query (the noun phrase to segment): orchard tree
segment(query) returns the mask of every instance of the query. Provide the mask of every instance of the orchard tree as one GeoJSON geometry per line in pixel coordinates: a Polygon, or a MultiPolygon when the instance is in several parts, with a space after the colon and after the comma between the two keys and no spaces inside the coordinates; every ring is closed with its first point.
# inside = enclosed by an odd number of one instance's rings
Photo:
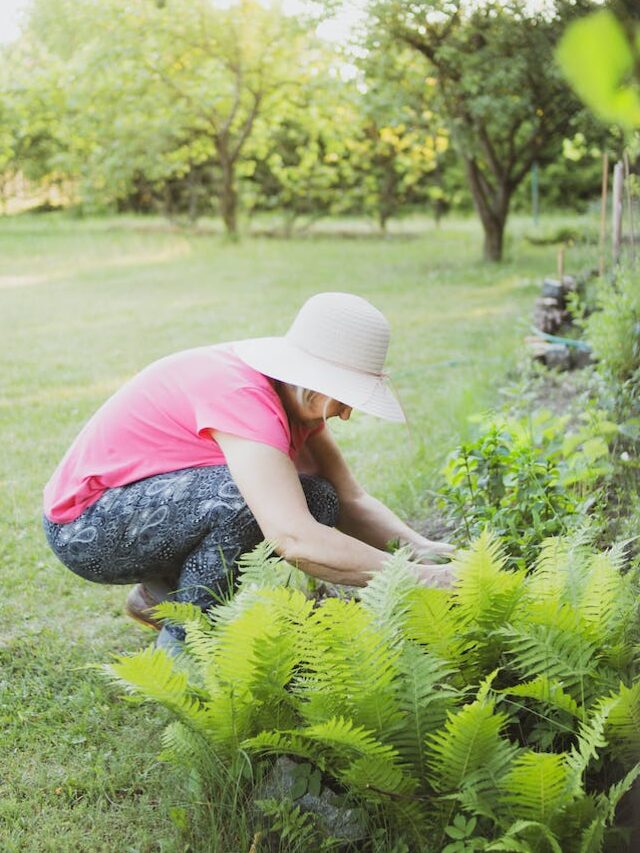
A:
{"type": "Polygon", "coordinates": [[[554,61],[554,49],[565,23],[591,7],[591,0],[559,0],[545,5],[545,11],[531,11],[527,0],[484,0],[373,0],[373,28],[369,49],[383,52],[389,42],[410,47],[425,58],[438,109],[450,133],[454,145],[464,165],[468,185],[485,233],[484,257],[495,262],[502,258],[504,232],[512,196],[535,162],[542,166],[560,156],[564,137],[572,137],[579,128],[581,110],[554,61]]]}
{"type": "Polygon", "coordinates": [[[277,211],[283,215],[283,233],[289,237],[296,229],[303,229],[321,217],[345,212],[350,206],[354,173],[349,147],[352,137],[360,132],[359,115],[349,87],[339,78],[333,53],[325,48],[319,51],[313,65],[289,98],[283,99],[267,121],[259,119],[254,137],[249,147],[251,163],[246,165],[255,209],[277,211]]]}
{"type": "Polygon", "coordinates": [[[448,134],[435,111],[429,87],[425,85],[424,63],[411,50],[405,49],[386,50],[383,56],[365,51],[358,62],[362,75],[359,88],[358,109],[361,116],[361,130],[350,143],[364,211],[375,217],[384,232],[388,221],[404,206],[435,199],[442,164],[449,146],[448,134]]]}
{"type": "Polygon", "coordinates": [[[67,81],[77,135],[91,141],[90,159],[101,178],[96,190],[113,188],[121,198],[141,174],[155,184],[188,175],[191,168],[209,164],[216,169],[219,207],[228,234],[237,233],[238,197],[238,170],[260,116],[266,120],[279,102],[297,88],[308,58],[305,52],[307,41],[302,22],[256,0],[242,0],[219,9],[206,0],[105,0],[98,5],[92,0],[36,0],[32,26],[53,51],[68,52],[64,30],[74,29],[67,81]]]}

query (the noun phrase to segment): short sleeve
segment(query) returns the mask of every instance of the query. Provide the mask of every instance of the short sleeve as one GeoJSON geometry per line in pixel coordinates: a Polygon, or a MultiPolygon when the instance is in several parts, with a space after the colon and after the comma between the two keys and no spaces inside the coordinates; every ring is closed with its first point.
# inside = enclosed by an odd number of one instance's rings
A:
{"type": "Polygon", "coordinates": [[[224,394],[199,395],[194,407],[195,422],[196,430],[199,436],[208,436],[210,430],[224,432],[275,447],[286,455],[290,455],[291,436],[285,413],[274,392],[269,389],[251,386],[245,386],[226,390],[224,394]]]}

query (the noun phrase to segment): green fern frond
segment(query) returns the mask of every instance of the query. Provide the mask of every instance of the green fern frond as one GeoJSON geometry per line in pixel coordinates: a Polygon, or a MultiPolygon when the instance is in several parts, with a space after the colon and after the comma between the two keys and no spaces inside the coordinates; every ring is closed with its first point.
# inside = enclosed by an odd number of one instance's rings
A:
{"type": "Polygon", "coordinates": [[[322,770],[326,768],[326,759],[318,750],[315,744],[297,736],[295,731],[278,732],[274,731],[262,731],[256,735],[243,741],[240,746],[247,751],[262,755],[293,755],[307,760],[322,770]]]}
{"type": "Polygon", "coordinates": [[[605,820],[603,815],[597,815],[588,826],[581,832],[578,853],[602,853],[605,828],[605,820]]]}
{"type": "Polygon", "coordinates": [[[515,760],[512,767],[500,782],[500,804],[506,807],[511,816],[518,819],[538,821],[547,825],[552,815],[563,809],[575,795],[570,784],[572,772],[561,755],[553,753],[539,753],[528,751],[520,754],[515,760]]]}
{"type": "Polygon", "coordinates": [[[542,676],[563,684],[565,690],[581,705],[587,704],[600,689],[595,646],[578,633],[543,624],[530,624],[502,628],[499,632],[505,639],[507,658],[523,679],[542,676]]]}
{"type": "Polygon", "coordinates": [[[355,601],[329,599],[308,618],[302,637],[306,668],[295,680],[295,690],[301,701],[301,710],[308,723],[320,722],[331,717],[344,716],[371,730],[384,731],[393,725],[399,714],[395,690],[397,651],[390,646],[384,633],[375,625],[372,615],[355,601]]]}
{"type": "Polygon", "coordinates": [[[637,610],[637,598],[632,585],[630,576],[626,576],[620,573],[621,559],[619,552],[611,551],[594,555],[591,560],[583,588],[579,609],[580,615],[594,641],[601,647],[613,646],[628,630],[637,610]]]}
{"type": "Polygon", "coordinates": [[[552,708],[564,711],[574,717],[582,716],[581,708],[571,696],[563,690],[562,683],[543,674],[530,681],[500,690],[503,694],[536,700],[552,708]]]}
{"type": "Polygon", "coordinates": [[[389,740],[397,749],[403,760],[412,766],[417,778],[425,783],[426,738],[444,725],[448,714],[458,698],[458,693],[446,681],[454,672],[447,663],[414,644],[407,642],[403,648],[398,663],[397,695],[401,716],[396,726],[389,734],[389,740]]]}
{"type": "Polygon", "coordinates": [[[612,696],[613,704],[607,720],[607,734],[615,754],[619,756],[627,765],[640,759],[640,681],[636,681],[631,687],[621,684],[618,691],[612,696]]]}
{"type": "Polygon", "coordinates": [[[382,570],[376,573],[359,595],[362,606],[372,614],[375,624],[392,640],[403,637],[410,605],[411,593],[419,587],[415,573],[409,569],[408,549],[401,549],[388,558],[382,570]]]}
{"type": "Polygon", "coordinates": [[[202,784],[209,784],[221,775],[227,776],[229,772],[226,766],[222,762],[223,755],[218,754],[210,739],[181,722],[176,721],[167,726],[161,736],[162,748],[159,758],[187,771],[190,775],[193,783],[201,790],[202,784]]]}
{"type": "Polygon", "coordinates": [[[345,769],[339,772],[338,779],[350,792],[368,801],[382,805],[386,813],[392,815],[405,830],[409,824],[414,835],[421,834],[420,829],[425,823],[425,813],[419,800],[415,795],[417,781],[394,761],[384,757],[365,756],[356,759],[345,769]]]}
{"type": "Polygon", "coordinates": [[[454,713],[450,711],[446,724],[441,730],[427,738],[429,779],[433,787],[440,792],[456,791],[468,785],[474,785],[478,787],[494,786],[507,771],[517,748],[500,736],[508,718],[505,713],[495,711],[494,702],[490,700],[481,701],[477,700],[454,713]]]}
{"type": "Polygon", "coordinates": [[[194,688],[189,684],[187,674],[177,668],[175,658],[167,656],[163,650],[149,647],[136,655],[120,657],[112,664],[104,668],[107,673],[130,692],[140,694],[146,699],[156,701],[168,708],[193,726],[201,727],[205,725],[205,711],[200,701],[193,696],[194,688]]]}
{"type": "Polygon", "coordinates": [[[346,766],[357,758],[363,757],[388,761],[392,763],[398,760],[397,750],[391,745],[382,743],[373,732],[369,731],[363,726],[354,724],[352,720],[341,717],[334,717],[323,722],[297,730],[295,734],[301,738],[313,742],[323,750],[330,750],[339,766],[342,762],[346,766]]]}
{"type": "Polygon", "coordinates": [[[206,626],[201,622],[185,622],[185,647],[189,654],[189,656],[196,664],[206,668],[207,665],[211,664],[215,656],[217,645],[217,637],[210,622],[206,626]]]}
{"type": "Polygon", "coordinates": [[[613,823],[618,805],[623,796],[630,791],[634,783],[640,776],[640,762],[631,768],[625,776],[621,780],[610,787],[606,795],[607,808],[606,819],[609,824],[613,823]]]}
{"type": "Polygon", "coordinates": [[[417,785],[416,780],[402,770],[396,762],[386,757],[375,757],[368,756],[358,758],[350,763],[348,767],[340,772],[339,777],[353,792],[379,801],[381,797],[410,796],[415,792],[417,785]]]}
{"type": "Polygon", "coordinates": [[[573,575],[580,574],[592,554],[588,543],[580,539],[577,543],[566,538],[551,537],[543,541],[539,556],[533,571],[528,578],[528,587],[532,600],[541,601],[564,602],[566,597],[567,588],[572,585],[569,579],[573,575]]]}
{"type": "Polygon", "coordinates": [[[553,853],[564,853],[557,839],[550,829],[545,825],[533,820],[517,820],[510,826],[502,837],[490,843],[485,849],[489,851],[512,851],[512,853],[530,853],[540,848],[536,841],[542,836],[553,853]],[[535,839],[535,848],[527,838],[535,839]],[[524,840],[519,840],[518,836],[523,836],[524,840]]]}
{"type": "Polygon", "coordinates": [[[525,572],[505,570],[506,557],[498,539],[485,530],[477,540],[455,562],[457,580],[453,593],[453,599],[459,608],[463,619],[489,629],[494,629],[507,622],[525,592],[525,572]]]}
{"type": "Polygon", "coordinates": [[[580,723],[577,744],[572,746],[566,757],[567,764],[571,769],[573,773],[571,785],[574,793],[583,792],[583,777],[591,761],[597,758],[599,753],[607,744],[604,734],[607,721],[616,700],[608,699],[598,703],[597,707],[588,720],[580,723]]]}
{"type": "Polygon", "coordinates": [[[251,588],[270,589],[281,587],[286,587],[306,592],[309,587],[309,576],[288,563],[282,558],[274,554],[274,543],[266,540],[260,543],[250,552],[241,555],[237,561],[239,572],[239,590],[251,588]]]}
{"type": "Polygon", "coordinates": [[[153,613],[155,617],[166,621],[167,623],[175,625],[183,625],[194,622],[201,626],[203,630],[211,630],[211,622],[203,611],[197,606],[191,603],[170,601],[168,600],[160,603],[153,608],[153,613]]]}
{"type": "Polygon", "coordinates": [[[474,647],[474,643],[468,639],[465,632],[468,626],[468,622],[454,605],[451,593],[442,589],[422,587],[412,590],[408,598],[408,609],[406,619],[406,637],[426,647],[430,652],[458,667],[474,647]]]}

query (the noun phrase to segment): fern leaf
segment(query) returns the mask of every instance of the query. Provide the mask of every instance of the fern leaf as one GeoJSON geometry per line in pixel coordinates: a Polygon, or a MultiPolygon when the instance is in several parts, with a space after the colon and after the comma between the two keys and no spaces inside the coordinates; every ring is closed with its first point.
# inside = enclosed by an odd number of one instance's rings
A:
{"type": "Polygon", "coordinates": [[[198,624],[204,630],[211,630],[211,622],[199,607],[191,603],[171,601],[167,600],[156,605],[153,609],[153,613],[155,617],[165,620],[167,623],[177,625],[185,625],[192,622],[198,624]]]}
{"type": "Polygon", "coordinates": [[[397,749],[403,760],[412,766],[417,778],[425,782],[426,737],[444,725],[448,712],[452,709],[458,694],[445,680],[454,672],[446,663],[414,644],[406,643],[398,661],[399,678],[397,684],[398,701],[401,717],[395,728],[389,734],[390,741],[397,749]]]}
{"type": "Polygon", "coordinates": [[[594,641],[601,647],[614,645],[628,630],[637,609],[637,601],[629,576],[622,575],[620,571],[622,559],[619,551],[612,550],[605,553],[594,555],[591,560],[583,588],[579,609],[580,615],[594,641]]]}
{"type": "Polygon", "coordinates": [[[507,655],[511,663],[524,679],[541,676],[563,684],[566,691],[581,704],[586,704],[592,696],[600,690],[600,684],[596,683],[597,672],[596,647],[579,633],[552,625],[536,624],[503,627],[499,633],[505,638],[507,655]]]}
{"type": "Polygon", "coordinates": [[[574,797],[570,786],[571,772],[562,755],[551,753],[538,753],[529,751],[521,754],[515,759],[512,767],[500,782],[501,795],[500,802],[509,807],[510,814],[517,819],[537,821],[547,825],[551,816],[562,809],[574,797]]]}
{"type": "Polygon", "coordinates": [[[194,726],[203,726],[205,722],[205,712],[199,700],[193,697],[193,689],[189,683],[186,673],[177,669],[175,659],[166,655],[163,650],[149,647],[136,655],[120,657],[112,664],[105,667],[106,672],[130,692],[139,694],[147,699],[157,701],[194,726]]]}
{"type": "Polygon", "coordinates": [[[609,699],[599,703],[596,709],[588,720],[580,724],[577,745],[573,745],[567,756],[567,763],[573,772],[572,784],[574,792],[583,791],[583,783],[582,778],[589,764],[607,744],[604,733],[607,720],[616,700],[609,699]]]}
{"type": "Polygon", "coordinates": [[[409,568],[408,548],[397,551],[386,561],[382,570],[376,573],[359,595],[363,607],[371,613],[376,626],[388,636],[390,641],[403,637],[410,605],[411,593],[420,587],[415,574],[409,568]]]}
{"type": "Polygon", "coordinates": [[[583,831],[580,837],[579,853],[601,853],[604,838],[605,822],[603,815],[597,815],[587,827],[583,831]]]}
{"type": "Polygon", "coordinates": [[[483,627],[493,629],[507,622],[525,592],[525,573],[505,570],[506,557],[498,540],[486,530],[455,562],[457,579],[454,590],[453,597],[464,619],[483,627]]]}
{"type": "Polygon", "coordinates": [[[553,708],[564,711],[574,717],[579,717],[582,713],[580,707],[572,697],[563,690],[562,682],[549,678],[545,673],[530,681],[500,690],[503,694],[533,699],[553,708]]]}
{"type": "Polygon", "coordinates": [[[606,795],[607,809],[606,819],[608,823],[613,823],[617,807],[623,796],[629,791],[636,780],[640,775],[640,761],[628,771],[624,778],[610,787],[606,795]]]}
{"type": "Polygon", "coordinates": [[[348,767],[340,772],[339,777],[342,782],[350,787],[353,792],[379,801],[381,797],[390,796],[409,796],[413,794],[417,786],[416,780],[402,770],[396,762],[387,757],[377,757],[366,756],[358,758],[350,763],[348,767]]]}
{"type": "Polygon", "coordinates": [[[264,539],[253,551],[241,555],[237,561],[239,572],[239,590],[245,590],[250,588],[269,589],[285,587],[305,592],[309,589],[309,576],[274,554],[274,543],[264,539]]]}
{"type": "Polygon", "coordinates": [[[365,756],[358,758],[338,774],[338,779],[351,792],[357,796],[369,801],[383,806],[387,814],[391,814],[406,831],[408,823],[414,835],[420,836],[425,823],[425,815],[418,798],[414,796],[417,785],[417,781],[390,758],[365,756]]]}
{"type": "Polygon", "coordinates": [[[513,853],[532,853],[532,844],[526,840],[527,836],[537,839],[542,835],[554,853],[564,853],[556,837],[547,826],[536,821],[530,820],[516,820],[501,838],[490,843],[485,849],[489,851],[513,851],[513,853]],[[517,836],[524,835],[525,840],[520,842],[517,836]]]}
{"type": "Polygon", "coordinates": [[[494,703],[489,700],[482,701],[476,700],[454,713],[450,712],[445,726],[438,732],[427,738],[429,779],[435,789],[442,792],[455,791],[468,785],[479,787],[493,786],[505,774],[517,749],[500,735],[508,719],[505,713],[495,712],[494,703]]]}
{"type": "Polygon", "coordinates": [[[296,732],[290,732],[262,731],[256,735],[243,741],[241,747],[245,750],[263,755],[294,755],[308,760],[322,770],[326,769],[326,762],[324,756],[320,754],[315,744],[297,736],[296,732]]]}
{"type": "Polygon", "coordinates": [[[390,646],[384,633],[375,625],[372,615],[355,601],[330,599],[308,617],[303,638],[306,669],[295,681],[295,691],[302,701],[301,710],[308,723],[321,722],[331,717],[344,716],[369,729],[382,732],[393,726],[399,715],[395,687],[398,652],[390,646]]]}
{"type": "Polygon", "coordinates": [[[296,734],[300,737],[314,742],[332,751],[338,761],[350,762],[356,757],[379,758],[391,761],[397,758],[397,750],[393,747],[378,740],[373,732],[355,724],[351,720],[340,717],[334,717],[324,722],[296,730],[296,734]]]}
{"type": "Polygon", "coordinates": [[[614,751],[627,765],[635,761],[640,757],[640,681],[636,681],[630,688],[621,683],[617,693],[612,696],[613,704],[607,722],[607,735],[614,751]]]}
{"type": "Polygon", "coordinates": [[[454,605],[451,593],[442,589],[422,587],[411,591],[408,597],[408,609],[406,619],[406,637],[428,648],[432,653],[456,666],[460,666],[468,653],[473,649],[474,643],[468,640],[465,633],[469,623],[454,605]]]}

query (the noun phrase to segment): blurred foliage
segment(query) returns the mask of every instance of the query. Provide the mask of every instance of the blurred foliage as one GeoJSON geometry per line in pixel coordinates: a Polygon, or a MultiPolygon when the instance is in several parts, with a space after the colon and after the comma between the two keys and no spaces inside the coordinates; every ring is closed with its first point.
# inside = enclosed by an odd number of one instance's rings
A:
{"type": "Polygon", "coordinates": [[[400,43],[422,55],[434,93],[434,101],[465,169],[466,177],[485,232],[485,259],[498,260],[502,257],[503,235],[513,193],[527,176],[533,164],[545,165],[561,157],[563,140],[581,131],[590,120],[572,95],[553,58],[556,42],[566,23],[593,6],[588,0],[568,4],[559,0],[542,9],[524,1],[471,3],[466,0],[429,0],[407,3],[396,0],[379,0],[374,5],[374,22],[370,44],[400,43]]]}
{"type": "Polygon", "coordinates": [[[221,215],[229,234],[236,234],[241,212],[274,211],[281,217],[281,232],[289,234],[323,215],[366,214],[384,230],[389,220],[415,208],[430,209],[437,220],[451,210],[469,210],[473,199],[485,227],[487,257],[500,257],[503,231],[510,206],[528,207],[530,165],[538,163],[543,205],[583,205],[598,190],[600,153],[604,145],[613,151],[621,142],[578,107],[552,61],[554,46],[566,20],[591,9],[591,2],[554,3],[551,18],[527,11],[523,2],[472,4],[459,0],[410,3],[377,1],[348,46],[318,38],[317,25],[334,12],[340,2],[310,2],[308,14],[285,15],[279,5],[247,0],[213,6],[208,0],[32,0],[21,39],[0,49],[0,209],[15,190],[17,176],[43,187],[63,187],[65,200],[86,212],[129,210],[179,216],[221,215]]]}
{"type": "Polygon", "coordinates": [[[628,128],[640,127],[640,10],[635,3],[617,2],[572,23],[563,36],[557,52],[558,58],[567,76],[577,93],[592,110],[604,120],[628,128]]]}

